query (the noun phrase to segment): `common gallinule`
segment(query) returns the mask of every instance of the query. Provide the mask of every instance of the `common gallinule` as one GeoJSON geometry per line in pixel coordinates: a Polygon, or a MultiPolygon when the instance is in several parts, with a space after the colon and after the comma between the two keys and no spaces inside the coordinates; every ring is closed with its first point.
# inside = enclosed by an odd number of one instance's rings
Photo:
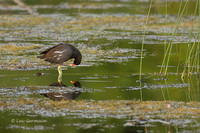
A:
{"type": "Polygon", "coordinates": [[[39,57],[37,58],[44,59],[46,61],[47,61],[53,64],[58,64],[58,71],[59,73],[58,82],[61,82],[62,80],[62,64],[67,61],[73,58],[75,59],[73,63],[72,65],[71,63],[71,66],[78,65],[81,63],[82,56],[80,51],[72,45],[70,44],[61,43],[44,51],[40,53],[41,55],[36,57],[39,57]]]}

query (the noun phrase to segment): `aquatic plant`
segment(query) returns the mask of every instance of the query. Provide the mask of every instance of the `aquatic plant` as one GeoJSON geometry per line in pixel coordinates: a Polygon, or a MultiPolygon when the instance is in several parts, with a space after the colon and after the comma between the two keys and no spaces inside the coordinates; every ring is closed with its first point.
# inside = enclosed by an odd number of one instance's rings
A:
{"type": "MultiPolygon", "coordinates": [[[[145,23],[143,36],[141,49],[140,64],[139,77],[140,83],[140,87],[143,85],[141,84],[142,78],[142,65],[143,53],[145,38],[146,32],[146,28],[149,18],[152,4],[152,0],[150,2],[148,13],[146,20],[146,23],[145,23]]],[[[140,90],[141,99],[142,101],[142,96],[143,98],[142,93],[142,89],[140,89],[141,91],[140,90]]]]}
{"type": "MultiPolygon", "coordinates": [[[[196,69],[197,75],[198,77],[199,73],[199,42],[198,38],[199,34],[199,27],[197,22],[199,21],[194,18],[196,18],[197,10],[199,6],[199,1],[196,1],[196,7],[195,5],[194,15],[192,21],[193,22],[189,24],[189,23],[180,24],[184,14],[188,8],[189,6],[189,0],[186,1],[184,5],[182,0],[181,0],[178,13],[177,14],[176,24],[173,31],[170,42],[165,41],[164,46],[164,55],[161,68],[160,70],[160,74],[163,74],[165,77],[167,74],[172,51],[174,42],[174,38],[176,37],[178,27],[182,27],[185,29],[182,31],[184,32],[186,27],[191,26],[190,34],[189,39],[187,51],[185,57],[182,57],[181,55],[182,47],[182,43],[181,45],[176,47],[177,59],[177,74],[178,72],[182,63],[184,66],[184,67],[181,78],[183,78],[185,77],[186,69],[188,78],[196,69]],[[195,37],[193,43],[191,42],[194,35],[194,27],[198,27],[198,33],[195,37]],[[185,61],[181,63],[181,58],[185,60],[185,61]],[[179,50],[178,48],[179,46],[179,50]]],[[[167,8],[166,10],[166,16],[167,14],[167,8]]],[[[166,3],[167,5],[167,2],[166,3]]]]}

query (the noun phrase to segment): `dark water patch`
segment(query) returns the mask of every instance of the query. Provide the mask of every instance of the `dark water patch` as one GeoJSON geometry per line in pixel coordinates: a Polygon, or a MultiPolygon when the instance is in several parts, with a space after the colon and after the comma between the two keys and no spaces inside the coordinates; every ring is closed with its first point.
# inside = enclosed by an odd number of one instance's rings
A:
{"type": "MultiPolygon", "coordinates": [[[[149,2],[149,1],[100,1],[86,1],[82,2],[78,1],[64,1],[64,0],[56,2],[50,1],[49,0],[47,4],[45,0],[39,1],[32,1],[26,0],[25,3],[35,10],[41,14],[44,13],[58,13],[56,12],[64,13],[68,13],[65,11],[60,12],[62,11],[60,10],[68,9],[72,10],[73,9],[78,9],[72,12],[80,12],[80,9],[82,12],[101,13],[111,13],[113,14],[117,12],[117,13],[136,14],[146,14],[148,10],[149,2]]],[[[165,14],[165,2],[161,1],[157,2],[153,2],[152,5],[152,14],[165,14]]],[[[177,15],[176,14],[178,11],[177,7],[179,6],[179,1],[168,1],[170,6],[168,6],[169,10],[168,8],[169,14],[177,15]]],[[[191,14],[194,12],[195,6],[195,1],[190,1],[189,3],[190,9],[187,14],[191,14]]],[[[8,2],[3,1],[3,4],[10,4],[11,1],[6,1],[8,2]]],[[[183,4],[187,3],[184,0],[183,4]]],[[[18,8],[18,5],[14,7],[18,8]]]]}

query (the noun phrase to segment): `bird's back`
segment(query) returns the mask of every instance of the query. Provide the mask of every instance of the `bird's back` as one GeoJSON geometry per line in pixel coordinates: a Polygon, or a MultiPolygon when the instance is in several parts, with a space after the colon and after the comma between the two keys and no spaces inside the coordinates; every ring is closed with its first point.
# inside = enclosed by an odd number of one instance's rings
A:
{"type": "Polygon", "coordinates": [[[38,58],[42,59],[46,59],[44,60],[47,61],[51,63],[60,64],[61,64],[66,61],[72,58],[73,58],[76,48],[70,44],[67,44],[61,43],[42,52],[39,54],[44,54],[40,56],[38,56],[38,58]]]}

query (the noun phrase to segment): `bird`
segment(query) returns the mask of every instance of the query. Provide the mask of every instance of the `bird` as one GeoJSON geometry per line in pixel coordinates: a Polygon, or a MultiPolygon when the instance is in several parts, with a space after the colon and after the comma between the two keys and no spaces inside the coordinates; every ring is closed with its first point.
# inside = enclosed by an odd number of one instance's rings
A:
{"type": "Polygon", "coordinates": [[[58,64],[58,71],[59,75],[58,78],[58,82],[61,83],[62,81],[62,65],[63,63],[68,61],[69,60],[74,58],[74,61],[72,65],[71,63],[71,66],[78,65],[80,64],[82,59],[82,55],[80,51],[77,48],[70,44],[61,43],[48,49],[40,53],[40,56],[37,56],[37,58],[44,59],[44,60],[53,64],[58,64]]]}
{"type": "MultiPolygon", "coordinates": [[[[40,95],[42,95],[48,98],[49,98],[54,101],[58,101],[70,99],[73,100],[80,96],[80,95],[82,92],[78,90],[71,92],[60,93],[62,92],[58,93],[60,92],[41,93],[40,95]]],[[[75,86],[73,87],[81,88],[81,86],[80,82],[76,81],[77,82],[73,81],[69,81],[75,86]]],[[[67,86],[62,83],[58,84],[59,83],[54,83],[49,85],[50,86],[65,87],[67,86]]]]}

